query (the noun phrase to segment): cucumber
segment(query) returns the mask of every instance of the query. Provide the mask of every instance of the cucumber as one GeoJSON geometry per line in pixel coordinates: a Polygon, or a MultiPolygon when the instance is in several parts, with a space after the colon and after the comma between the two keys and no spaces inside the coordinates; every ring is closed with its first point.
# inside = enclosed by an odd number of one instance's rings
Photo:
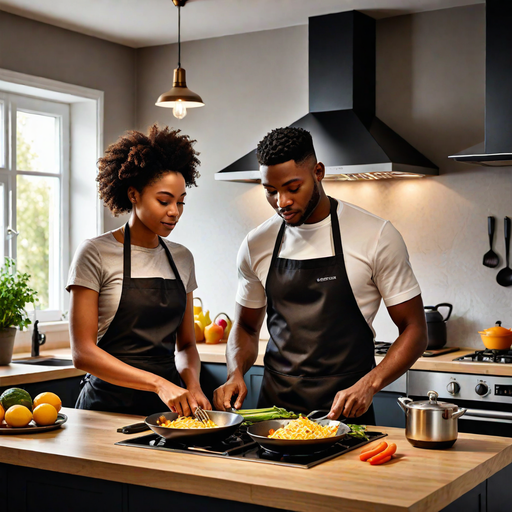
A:
{"type": "Polygon", "coordinates": [[[0,397],[0,403],[6,412],[11,406],[16,405],[21,405],[27,407],[31,412],[33,407],[32,399],[30,395],[26,390],[19,388],[12,388],[5,390],[0,397]]]}

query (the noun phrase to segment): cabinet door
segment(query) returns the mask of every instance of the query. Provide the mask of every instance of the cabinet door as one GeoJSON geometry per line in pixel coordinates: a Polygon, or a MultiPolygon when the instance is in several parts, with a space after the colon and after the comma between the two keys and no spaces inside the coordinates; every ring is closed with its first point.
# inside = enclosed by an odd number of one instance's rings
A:
{"type": "Polygon", "coordinates": [[[243,405],[244,409],[252,409],[256,408],[263,378],[263,374],[264,368],[259,366],[253,366],[246,374],[244,378],[248,391],[248,393],[243,405]]]}
{"type": "Polygon", "coordinates": [[[405,396],[404,394],[391,392],[378,392],[373,399],[373,404],[375,413],[376,423],[377,426],[384,426],[401,428],[405,428],[405,415],[398,404],[398,397],[405,396]]]}
{"type": "Polygon", "coordinates": [[[48,391],[56,393],[60,398],[64,407],[74,408],[77,399],[80,391],[80,383],[83,377],[71,377],[71,378],[52,380],[41,382],[11,386],[0,388],[0,394],[5,390],[11,387],[18,387],[24,389],[34,398],[40,393],[48,391]]]}
{"type": "Polygon", "coordinates": [[[9,512],[55,512],[61,510],[69,510],[75,512],[109,512],[126,510],[123,501],[123,484],[85,477],[15,466],[7,466],[8,495],[6,508],[0,508],[9,512]]]}

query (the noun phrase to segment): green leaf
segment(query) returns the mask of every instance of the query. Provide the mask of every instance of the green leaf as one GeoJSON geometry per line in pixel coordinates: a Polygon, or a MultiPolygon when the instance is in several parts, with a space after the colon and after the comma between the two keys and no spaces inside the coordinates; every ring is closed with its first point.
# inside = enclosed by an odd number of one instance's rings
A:
{"type": "Polygon", "coordinates": [[[28,303],[34,304],[38,301],[37,292],[28,285],[30,279],[30,275],[26,273],[18,272],[16,268],[16,264],[14,260],[9,258],[5,258],[5,264],[0,270],[0,328],[17,327],[21,329],[25,328],[31,323],[25,308],[28,303]]]}

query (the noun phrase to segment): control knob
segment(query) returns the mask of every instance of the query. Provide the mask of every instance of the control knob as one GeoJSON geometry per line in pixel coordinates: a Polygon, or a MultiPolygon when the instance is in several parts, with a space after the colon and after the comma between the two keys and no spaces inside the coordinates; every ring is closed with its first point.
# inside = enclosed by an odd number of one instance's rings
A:
{"type": "Polygon", "coordinates": [[[489,389],[487,384],[480,382],[482,383],[478,383],[475,388],[475,392],[480,396],[487,396],[485,395],[489,394],[489,389]]]}
{"type": "Polygon", "coordinates": [[[460,389],[460,385],[456,382],[454,381],[450,381],[446,387],[447,391],[452,395],[455,395],[459,393],[460,389]]]}

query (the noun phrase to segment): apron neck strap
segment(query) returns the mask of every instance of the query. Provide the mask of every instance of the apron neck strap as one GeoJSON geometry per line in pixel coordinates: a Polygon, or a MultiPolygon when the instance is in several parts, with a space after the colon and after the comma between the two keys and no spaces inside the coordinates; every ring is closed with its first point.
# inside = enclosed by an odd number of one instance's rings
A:
{"type": "Polygon", "coordinates": [[[328,196],[330,203],[330,210],[331,222],[332,234],[334,243],[335,255],[342,255],[342,247],[340,231],[339,222],[337,213],[338,201],[332,197],[328,196]]]}
{"type": "Polygon", "coordinates": [[[131,277],[131,244],[130,229],[127,221],[124,227],[124,231],[123,254],[123,278],[126,279],[131,277]]]}
{"type": "MultiPolygon", "coordinates": [[[[123,279],[131,279],[131,242],[130,229],[127,221],[124,227],[123,257],[123,279]]],[[[164,249],[166,253],[167,258],[177,280],[181,282],[181,278],[177,268],[170,252],[167,246],[161,237],[158,237],[159,243],[164,249]]]]}
{"type": "MultiPolygon", "coordinates": [[[[340,231],[338,217],[337,213],[338,201],[332,197],[328,196],[330,203],[331,229],[334,243],[335,255],[342,255],[342,247],[340,231]]],[[[286,226],[285,220],[283,221],[280,228],[274,248],[272,258],[272,263],[277,259],[281,246],[284,233],[286,226]]]]}

